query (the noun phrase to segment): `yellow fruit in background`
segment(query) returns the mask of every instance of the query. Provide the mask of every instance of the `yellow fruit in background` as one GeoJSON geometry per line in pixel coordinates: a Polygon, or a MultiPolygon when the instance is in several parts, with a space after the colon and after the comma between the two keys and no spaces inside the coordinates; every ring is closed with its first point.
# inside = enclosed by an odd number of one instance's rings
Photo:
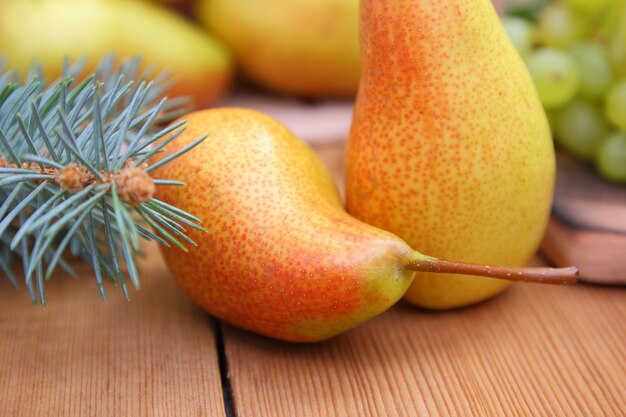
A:
{"type": "Polygon", "coordinates": [[[185,16],[191,16],[193,13],[194,4],[194,0],[142,0],[142,1],[159,5],[175,10],[179,12],[185,16]]]}
{"type": "Polygon", "coordinates": [[[175,5],[190,4],[193,2],[190,0],[144,0],[142,1],[151,2],[156,4],[160,4],[170,6],[175,5]]]}
{"type": "Polygon", "coordinates": [[[201,108],[212,104],[224,94],[230,84],[232,63],[228,50],[222,43],[176,14],[160,7],[141,2],[121,0],[5,0],[0,5],[0,55],[4,57],[8,68],[13,68],[24,74],[33,63],[41,63],[48,80],[57,77],[62,71],[64,56],[74,60],[82,56],[88,57],[88,70],[92,70],[96,62],[113,51],[119,59],[140,54],[145,64],[154,65],[158,70],[169,69],[177,82],[168,95],[186,95],[192,98],[195,106],[201,108]]]}
{"type": "Polygon", "coordinates": [[[348,96],[356,94],[360,72],[358,45],[358,0],[200,0],[197,7],[197,17],[216,35],[226,42],[232,49],[244,75],[259,85],[278,92],[309,97],[348,96]]]}

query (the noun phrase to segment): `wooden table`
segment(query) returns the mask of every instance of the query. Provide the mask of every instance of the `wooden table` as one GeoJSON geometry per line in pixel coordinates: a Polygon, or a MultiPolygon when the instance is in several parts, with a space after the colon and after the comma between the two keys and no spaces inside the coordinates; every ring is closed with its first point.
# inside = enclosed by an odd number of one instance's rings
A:
{"type": "MultiPolygon", "coordinates": [[[[436,314],[402,304],[360,327],[330,341],[312,345],[297,345],[278,342],[242,331],[212,319],[189,302],[169,276],[155,246],[148,246],[146,259],[141,262],[142,288],[125,301],[118,288],[108,287],[108,301],[100,301],[95,281],[86,268],[77,282],[59,273],[47,285],[48,308],[32,307],[24,289],[17,291],[5,280],[0,281],[0,416],[169,416],[545,416],[626,416],[626,292],[623,288],[581,285],[572,289],[533,285],[517,285],[496,299],[471,307],[436,314]]],[[[318,150],[336,175],[341,175],[342,146],[328,144],[318,150]]]]}

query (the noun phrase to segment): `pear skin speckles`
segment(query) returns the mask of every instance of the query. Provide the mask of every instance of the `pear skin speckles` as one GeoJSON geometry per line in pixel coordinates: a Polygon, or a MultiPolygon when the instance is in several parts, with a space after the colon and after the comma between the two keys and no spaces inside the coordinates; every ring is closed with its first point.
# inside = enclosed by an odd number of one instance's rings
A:
{"type": "Polygon", "coordinates": [[[295,341],[312,341],[324,339],[346,330],[385,310],[403,296],[414,274],[397,268],[409,249],[404,242],[389,233],[360,222],[346,213],[330,176],[314,152],[274,120],[257,112],[240,109],[218,109],[198,112],[185,116],[188,129],[167,148],[171,153],[201,136],[208,135],[207,139],[195,149],[154,172],[155,178],[176,179],[186,182],[186,187],[159,187],[156,197],[200,217],[207,232],[189,230],[189,236],[199,245],[185,253],[175,248],[164,248],[163,253],[169,270],[193,300],[210,313],[232,324],[273,337],[295,341]]]}
{"type": "MultiPolygon", "coordinates": [[[[553,146],[546,117],[525,66],[508,39],[489,0],[363,0],[361,10],[362,75],[347,152],[347,210],[359,219],[398,235],[416,250],[436,257],[500,265],[523,265],[535,254],[546,225],[552,200],[555,170],[553,146]]],[[[408,300],[419,305],[435,308],[455,307],[479,301],[501,291],[507,284],[497,280],[444,276],[418,273],[407,295],[408,300]],[[456,281],[460,290],[448,295],[451,279],[456,281]]]]}

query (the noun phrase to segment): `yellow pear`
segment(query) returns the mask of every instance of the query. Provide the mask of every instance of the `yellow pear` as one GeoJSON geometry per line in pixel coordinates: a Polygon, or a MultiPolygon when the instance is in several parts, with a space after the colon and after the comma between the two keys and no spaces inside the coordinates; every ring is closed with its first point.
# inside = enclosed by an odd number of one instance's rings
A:
{"type": "Polygon", "coordinates": [[[197,18],[231,47],[244,75],[253,81],[269,89],[283,93],[312,97],[339,96],[353,96],[357,92],[360,70],[358,40],[358,0],[200,0],[197,9],[197,18]]]}
{"type": "MultiPolygon", "coordinates": [[[[438,257],[499,265],[524,265],[533,257],[543,236],[551,206],[555,173],[555,157],[548,123],[532,81],[521,59],[506,35],[489,0],[362,0],[360,37],[362,60],[362,75],[347,152],[347,203],[349,212],[360,219],[396,234],[417,250],[438,257]]],[[[510,283],[497,280],[442,276],[419,272],[405,299],[416,305],[434,309],[454,308],[478,302],[503,291],[510,283]]]]}
{"type": "Polygon", "coordinates": [[[195,0],[141,0],[143,1],[160,5],[174,10],[185,16],[191,17],[193,14],[195,0]]]}
{"type": "Polygon", "coordinates": [[[157,6],[137,1],[121,0],[2,0],[0,4],[0,58],[4,57],[7,67],[15,69],[24,74],[33,63],[42,64],[45,75],[51,80],[61,74],[65,57],[74,60],[86,56],[89,62],[85,72],[91,72],[99,60],[105,55],[113,53],[120,59],[136,55],[142,55],[144,64],[153,66],[158,70],[169,69],[177,84],[167,94],[189,96],[197,107],[207,107],[221,97],[227,89],[231,78],[232,64],[228,50],[222,43],[176,14],[157,6]]]}
{"type": "Polygon", "coordinates": [[[210,313],[230,323],[268,336],[291,341],[308,342],[326,339],[351,328],[386,310],[402,297],[412,280],[416,270],[477,274],[517,280],[557,283],[575,282],[575,270],[493,268],[475,265],[466,265],[432,258],[414,251],[398,237],[357,220],[346,212],[330,175],[314,152],[274,119],[250,110],[226,108],[195,112],[184,117],[187,128],[158,159],[163,158],[205,136],[205,140],[193,150],[158,168],[153,174],[156,178],[181,180],[187,184],[182,187],[164,187],[157,192],[158,199],[202,218],[206,232],[191,229],[186,232],[197,244],[186,253],[175,247],[162,249],[170,272],[193,300],[210,313]]]}

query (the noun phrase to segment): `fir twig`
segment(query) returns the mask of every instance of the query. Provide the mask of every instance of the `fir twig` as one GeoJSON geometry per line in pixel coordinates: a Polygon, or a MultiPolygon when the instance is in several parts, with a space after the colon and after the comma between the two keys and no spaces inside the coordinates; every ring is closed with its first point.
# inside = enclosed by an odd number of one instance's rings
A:
{"type": "Polygon", "coordinates": [[[34,304],[38,299],[45,306],[44,282],[58,265],[72,272],[62,256],[68,251],[91,265],[104,299],[103,276],[117,283],[128,298],[126,277],[138,288],[139,280],[134,258],[139,249],[139,238],[156,241],[167,246],[172,244],[186,250],[185,244],[196,245],[186,234],[185,226],[202,230],[199,218],[153,198],[156,186],[181,186],[179,181],[153,179],[149,173],[155,168],[169,162],[201,142],[201,138],[183,150],[153,165],[150,160],[184,130],[183,122],[162,129],[163,124],[179,116],[186,110],[186,101],[178,99],[169,101],[163,97],[170,84],[168,74],[153,74],[150,69],[141,73],[138,58],[115,65],[113,57],[107,57],[99,66],[95,74],[78,83],[73,78],[82,72],[81,63],[66,66],[64,76],[47,85],[40,70],[33,70],[24,82],[19,82],[16,74],[0,70],[0,275],[6,275],[16,287],[19,282],[10,262],[15,256],[22,259],[25,283],[34,304]]]}

